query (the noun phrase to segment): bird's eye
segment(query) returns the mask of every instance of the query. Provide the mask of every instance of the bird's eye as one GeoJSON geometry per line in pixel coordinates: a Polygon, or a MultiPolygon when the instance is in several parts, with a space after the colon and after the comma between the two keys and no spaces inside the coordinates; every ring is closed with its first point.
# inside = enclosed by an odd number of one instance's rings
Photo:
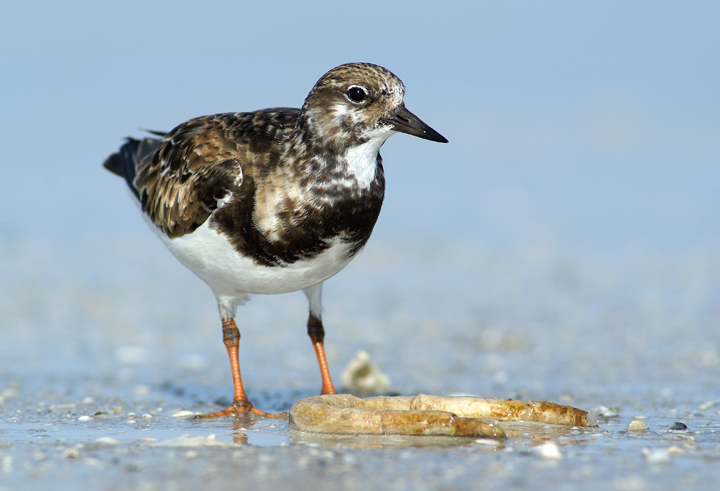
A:
{"type": "Polygon", "coordinates": [[[357,86],[353,86],[348,89],[346,93],[348,98],[353,102],[358,103],[362,102],[368,97],[368,93],[364,88],[357,86]]]}

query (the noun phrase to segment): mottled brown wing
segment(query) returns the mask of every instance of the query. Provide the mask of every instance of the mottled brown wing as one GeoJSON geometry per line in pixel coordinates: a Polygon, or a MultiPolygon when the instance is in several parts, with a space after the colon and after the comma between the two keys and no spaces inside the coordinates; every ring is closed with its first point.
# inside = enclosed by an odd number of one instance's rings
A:
{"type": "Polygon", "coordinates": [[[242,185],[246,143],[240,134],[237,140],[229,140],[227,132],[228,127],[242,123],[242,118],[253,119],[249,114],[224,114],[193,119],[172,130],[162,141],[157,151],[138,163],[134,186],[138,192],[143,211],[169,238],[175,238],[194,231],[207,220],[210,215],[218,206],[219,201],[242,185]]]}

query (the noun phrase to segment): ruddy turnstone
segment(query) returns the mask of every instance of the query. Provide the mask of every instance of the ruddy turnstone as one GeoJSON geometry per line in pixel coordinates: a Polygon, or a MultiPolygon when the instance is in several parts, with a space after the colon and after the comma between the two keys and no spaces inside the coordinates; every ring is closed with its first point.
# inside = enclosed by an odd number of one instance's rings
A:
{"type": "Polygon", "coordinates": [[[202,417],[253,413],[269,416],[251,405],[242,385],[238,356],[240,334],[234,320],[236,308],[246,302],[249,294],[277,294],[303,290],[309,302],[308,332],[316,353],[322,377],[322,394],[335,394],[324,351],[321,297],[323,282],[343,269],[365,246],[381,210],[385,184],[380,148],[388,138],[398,131],[440,143],[448,141],[404,107],[404,83],[386,68],[368,63],[351,63],[335,67],[320,78],[307,97],[301,109],[277,108],[241,113],[224,113],[191,119],[158,138],[128,139],[126,143],[103,163],[105,168],[125,179],[147,222],[178,260],[209,285],[216,297],[234,382],[234,400],[228,408],[202,417]]]}

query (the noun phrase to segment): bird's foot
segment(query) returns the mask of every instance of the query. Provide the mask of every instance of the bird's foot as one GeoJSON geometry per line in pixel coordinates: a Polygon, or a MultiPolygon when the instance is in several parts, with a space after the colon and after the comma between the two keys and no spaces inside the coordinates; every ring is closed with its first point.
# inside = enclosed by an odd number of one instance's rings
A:
{"type": "Polygon", "coordinates": [[[232,415],[239,417],[247,418],[251,414],[266,418],[281,418],[287,416],[287,413],[280,413],[276,414],[263,412],[255,408],[250,401],[245,399],[243,400],[236,400],[228,407],[222,410],[210,413],[198,415],[196,419],[207,419],[227,416],[232,415]]]}

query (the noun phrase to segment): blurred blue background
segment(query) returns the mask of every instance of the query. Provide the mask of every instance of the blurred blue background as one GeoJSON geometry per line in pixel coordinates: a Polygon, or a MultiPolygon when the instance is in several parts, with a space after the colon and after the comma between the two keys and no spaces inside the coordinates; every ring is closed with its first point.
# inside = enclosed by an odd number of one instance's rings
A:
{"type": "Polygon", "coordinates": [[[148,234],[121,188],[122,184],[99,165],[128,135],[141,135],[139,128],[166,130],[187,119],[205,114],[280,106],[299,107],[316,80],[328,69],[348,61],[369,61],[388,67],[407,83],[406,105],[451,141],[442,146],[399,135],[383,147],[388,180],[387,201],[375,235],[381,238],[400,233],[415,237],[480,241],[492,249],[549,240],[597,250],[650,249],[665,253],[720,246],[720,5],[716,2],[447,2],[442,5],[431,2],[243,2],[239,1],[99,2],[6,2],[0,20],[2,178],[0,233],[48,238],[148,234]]]}
{"type": "MultiPolygon", "coordinates": [[[[141,128],[165,130],[198,115],[281,106],[299,107],[318,78],[332,67],[352,60],[386,65],[407,84],[406,106],[451,141],[446,146],[398,134],[382,147],[388,185],[384,210],[365,252],[326,287],[328,357],[335,376],[359,348],[366,348],[388,370],[400,389],[480,391],[493,381],[527,387],[540,382],[576,389],[599,377],[620,381],[634,369],[645,375],[716,378],[720,355],[720,2],[531,2],[230,2],[65,1],[5,2],[0,17],[2,179],[0,185],[0,320],[4,327],[0,372],[70,370],[118,374],[118,367],[167,367],[168,379],[189,365],[202,370],[222,394],[230,385],[214,302],[208,289],[175,261],[141,219],[121,180],[100,167],[126,136],[142,136],[141,128]],[[531,369],[518,359],[538,361],[531,369]]],[[[307,305],[300,294],[282,300],[258,298],[242,310],[243,363],[250,387],[314,386],[317,368],[303,328],[307,305]],[[287,326],[280,337],[259,334],[271,326],[287,326]]],[[[552,396],[541,386],[537,397],[552,396]]]]}

